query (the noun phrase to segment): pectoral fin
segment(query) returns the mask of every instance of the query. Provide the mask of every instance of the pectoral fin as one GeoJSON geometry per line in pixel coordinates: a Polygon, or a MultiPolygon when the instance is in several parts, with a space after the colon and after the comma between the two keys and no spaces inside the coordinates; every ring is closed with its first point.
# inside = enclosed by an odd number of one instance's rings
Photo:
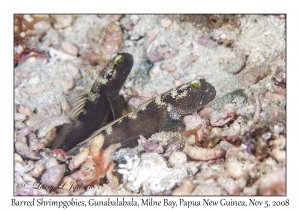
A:
{"type": "Polygon", "coordinates": [[[82,111],[86,103],[88,96],[89,95],[86,94],[79,96],[70,101],[71,109],[68,113],[67,113],[70,119],[74,120],[78,119],[78,117],[82,111]]]}
{"type": "Polygon", "coordinates": [[[54,142],[52,146],[52,149],[61,148],[62,148],[62,146],[65,142],[65,141],[71,133],[73,129],[74,125],[73,123],[67,123],[69,124],[64,124],[60,129],[57,137],[54,142]]]}
{"type": "Polygon", "coordinates": [[[178,131],[180,127],[181,128],[185,127],[185,125],[181,118],[181,116],[177,114],[175,109],[173,107],[169,107],[169,110],[162,117],[159,123],[159,131],[178,131]]]}

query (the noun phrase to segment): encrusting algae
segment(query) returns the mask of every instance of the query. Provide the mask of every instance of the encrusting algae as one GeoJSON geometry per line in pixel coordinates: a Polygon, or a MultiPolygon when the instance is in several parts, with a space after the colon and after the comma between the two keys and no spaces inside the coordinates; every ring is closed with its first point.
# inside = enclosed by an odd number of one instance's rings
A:
{"type": "MultiPolygon", "coordinates": [[[[15,195],[236,195],[286,195],[286,70],[286,23],[285,15],[130,15],[29,15],[15,14],[14,77],[14,179],[15,195]],[[118,141],[107,143],[106,138],[110,135],[115,135],[115,127],[108,126],[101,133],[90,138],[90,143],[77,148],[77,153],[70,155],[68,151],[50,149],[56,139],[61,127],[76,119],[81,109],[74,109],[74,99],[89,94],[93,84],[110,61],[110,55],[115,52],[131,54],[134,61],[131,71],[119,89],[112,94],[118,98],[122,94],[126,108],[131,108],[130,119],[139,119],[141,112],[148,110],[148,106],[158,104],[167,108],[159,116],[159,120],[153,120],[156,112],[152,111],[136,124],[152,119],[151,123],[140,126],[141,130],[131,140],[137,144],[121,146],[118,141]],[[214,86],[217,94],[214,99],[203,107],[183,114],[178,107],[172,108],[169,104],[179,96],[183,97],[189,95],[178,88],[194,80],[198,76],[205,78],[207,82],[214,86]],[[172,89],[167,100],[163,100],[161,95],[172,89]],[[167,115],[176,126],[170,126],[163,115],[167,115]],[[148,133],[142,133],[152,126],[159,126],[148,133]],[[70,111],[76,115],[70,120],[70,111]],[[159,127],[178,129],[164,130],[159,127]]],[[[115,109],[111,109],[101,126],[105,125],[116,117],[115,109]]],[[[90,101],[96,101],[99,93],[94,92],[90,94],[90,101]]],[[[120,117],[127,113],[122,109],[116,109],[120,117]]],[[[123,125],[125,118],[115,121],[123,125]]],[[[196,102],[198,97],[194,97],[189,102],[196,102]]],[[[105,97],[113,102],[114,97],[105,97]]],[[[129,139],[119,139],[124,143],[129,139]]],[[[131,131],[129,125],[125,132],[131,131]]],[[[199,83],[193,83],[194,89],[199,83]]],[[[79,103],[80,108],[85,103],[79,103]]]]}

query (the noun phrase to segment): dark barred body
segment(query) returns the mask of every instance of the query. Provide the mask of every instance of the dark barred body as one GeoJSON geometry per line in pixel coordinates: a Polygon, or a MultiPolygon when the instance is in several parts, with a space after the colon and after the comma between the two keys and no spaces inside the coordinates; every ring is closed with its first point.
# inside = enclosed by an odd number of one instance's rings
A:
{"type": "Polygon", "coordinates": [[[122,110],[124,106],[124,98],[118,94],[132,68],[133,63],[133,59],[131,55],[127,53],[114,53],[112,59],[99,75],[93,85],[90,92],[86,97],[82,97],[76,108],[73,111],[71,115],[71,123],[63,125],[59,132],[57,137],[54,142],[52,149],[61,149],[66,151],[71,149],[81,142],[89,137],[95,130],[99,129],[100,125],[110,112],[111,111],[114,118],[120,117],[122,114],[122,110]]]}
{"type": "Polygon", "coordinates": [[[121,143],[122,145],[127,144],[133,140],[137,139],[139,135],[148,136],[159,131],[175,131],[182,127],[186,127],[182,119],[185,116],[203,108],[204,106],[215,98],[216,94],[214,86],[197,76],[193,81],[184,84],[178,87],[166,92],[151,100],[143,104],[134,111],[111,123],[95,132],[92,136],[80,144],[73,151],[77,150],[80,146],[89,145],[92,138],[101,134],[104,138],[104,143],[103,147],[104,149],[110,145],[110,144],[121,143]]]}

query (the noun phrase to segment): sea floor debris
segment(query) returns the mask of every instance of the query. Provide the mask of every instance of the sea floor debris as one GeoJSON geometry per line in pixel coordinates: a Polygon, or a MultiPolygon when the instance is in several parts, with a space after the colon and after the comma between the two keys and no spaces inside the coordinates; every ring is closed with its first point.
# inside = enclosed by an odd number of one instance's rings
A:
{"type": "Polygon", "coordinates": [[[286,57],[286,21],[284,16],[274,15],[124,15],[71,15],[17,16],[15,25],[14,110],[14,175],[15,195],[223,195],[286,195],[286,57]],[[78,155],[70,155],[62,151],[50,151],[51,142],[55,139],[58,126],[68,122],[67,113],[70,109],[69,101],[81,95],[88,93],[96,77],[106,64],[111,53],[116,51],[133,54],[134,62],[132,70],[120,93],[125,96],[129,106],[133,109],[147,100],[174,87],[189,81],[200,75],[216,87],[217,95],[215,99],[199,112],[185,117],[186,128],[176,133],[161,132],[148,137],[141,136],[137,146],[118,149],[120,145],[113,145],[102,151],[102,139],[97,137],[93,141],[93,147],[82,148],[78,155]]]}

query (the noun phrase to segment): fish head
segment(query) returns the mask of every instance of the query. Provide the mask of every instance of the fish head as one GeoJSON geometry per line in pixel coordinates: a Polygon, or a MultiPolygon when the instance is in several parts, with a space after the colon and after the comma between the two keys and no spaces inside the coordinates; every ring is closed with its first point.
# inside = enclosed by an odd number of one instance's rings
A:
{"type": "Polygon", "coordinates": [[[190,114],[196,111],[201,109],[216,97],[216,92],[215,87],[208,82],[203,78],[199,76],[198,75],[195,79],[190,82],[181,85],[168,92],[168,96],[165,97],[165,100],[169,103],[177,110],[178,114],[185,115],[190,114]]]}

